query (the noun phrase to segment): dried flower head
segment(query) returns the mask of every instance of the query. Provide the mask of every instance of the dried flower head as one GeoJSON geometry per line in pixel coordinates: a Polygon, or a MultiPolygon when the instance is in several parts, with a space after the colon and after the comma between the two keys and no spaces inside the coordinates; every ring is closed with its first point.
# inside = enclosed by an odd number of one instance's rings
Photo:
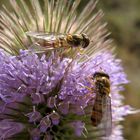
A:
{"type": "Polygon", "coordinates": [[[0,13],[1,18],[0,25],[2,28],[0,31],[0,47],[6,51],[0,50],[0,133],[0,139],[24,139],[42,140],[72,139],[91,139],[100,137],[105,138],[102,134],[101,130],[94,128],[91,124],[90,118],[92,109],[94,105],[97,93],[94,86],[94,83],[90,82],[91,78],[95,72],[102,71],[108,74],[110,78],[112,112],[112,133],[107,139],[113,139],[117,136],[118,139],[123,139],[120,125],[117,124],[128,114],[135,113],[130,106],[124,106],[122,102],[123,96],[119,94],[119,91],[123,90],[122,84],[128,83],[126,76],[122,69],[120,60],[116,59],[113,53],[111,40],[106,40],[107,33],[104,25],[101,24],[100,20],[103,14],[100,11],[95,14],[96,10],[96,2],[91,0],[78,14],[77,10],[81,3],[81,0],[72,1],[60,0],[57,1],[53,0],[34,1],[30,0],[28,5],[23,1],[10,0],[11,4],[12,14],[5,6],[0,13]],[[76,34],[85,33],[90,37],[90,44],[80,55],[77,50],[66,51],[65,49],[51,50],[37,54],[29,48],[37,41],[26,34],[27,31],[66,33],[76,34]]]}

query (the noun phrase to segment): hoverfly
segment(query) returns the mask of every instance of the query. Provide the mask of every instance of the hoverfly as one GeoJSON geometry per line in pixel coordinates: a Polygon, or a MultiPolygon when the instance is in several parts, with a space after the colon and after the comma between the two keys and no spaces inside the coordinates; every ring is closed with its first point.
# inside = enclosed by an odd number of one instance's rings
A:
{"type": "Polygon", "coordinates": [[[90,40],[87,35],[83,33],[81,34],[68,34],[52,33],[45,33],[37,32],[33,32],[29,31],[31,32],[26,32],[27,35],[36,39],[37,40],[36,45],[47,50],[51,49],[70,48],[76,48],[78,47],[85,48],[89,45],[90,41],[90,40]]]}
{"type": "Polygon", "coordinates": [[[112,122],[111,105],[111,99],[109,95],[110,91],[110,84],[109,75],[103,72],[95,72],[92,78],[93,78],[95,86],[95,88],[96,96],[94,105],[92,109],[91,117],[92,125],[98,128],[103,132],[103,136],[107,137],[110,136],[110,135],[112,131],[112,122]]]}

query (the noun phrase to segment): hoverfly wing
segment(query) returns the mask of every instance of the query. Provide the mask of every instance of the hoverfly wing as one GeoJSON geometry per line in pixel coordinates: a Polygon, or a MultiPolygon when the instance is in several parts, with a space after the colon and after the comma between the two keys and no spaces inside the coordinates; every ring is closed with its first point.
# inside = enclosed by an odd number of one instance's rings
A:
{"type": "Polygon", "coordinates": [[[35,50],[33,51],[37,53],[44,52],[49,50],[53,50],[60,49],[60,47],[58,47],[60,42],[60,38],[63,40],[65,37],[65,35],[60,33],[48,33],[36,32],[28,31],[30,32],[26,32],[27,36],[29,36],[36,39],[37,41],[33,44],[31,45],[30,50],[35,50]]]}
{"type": "Polygon", "coordinates": [[[109,95],[103,95],[102,100],[102,112],[103,114],[101,122],[98,127],[100,128],[98,129],[100,129],[103,136],[104,137],[109,137],[111,135],[112,131],[112,119],[111,104],[111,99],[109,95]]]}
{"type": "Polygon", "coordinates": [[[50,41],[56,40],[56,36],[53,34],[47,33],[43,33],[31,32],[27,32],[26,34],[31,37],[36,38],[34,39],[39,39],[43,40],[50,41]]]}
{"type": "Polygon", "coordinates": [[[64,34],[52,32],[46,33],[40,32],[36,32],[28,31],[30,32],[26,32],[27,36],[28,36],[32,37],[36,39],[40,39],[48,41],[54,41],[58,38],[63,37],[66,35],[64,34]]]}
{"type": "Polygon", "coordinates": [[[29,48],[30,51],[36,53],[43,53],[49,50],[49,49],[52,50],[54,49],[52,48],[48,48],[42,47],[37,43],[33,43],[29,48]]]}
{"type": "Polygon", "coordinates": [[[47,51],[50,51],[59,49],[60,51],[60,48],[54,48],[50,46],[49,48],[49,46],[45,47],[43,47],[39,44],[37,43],[35,43],[31,45],[29,49],[31,52],[38,53],[43,53],[47,51]]]}

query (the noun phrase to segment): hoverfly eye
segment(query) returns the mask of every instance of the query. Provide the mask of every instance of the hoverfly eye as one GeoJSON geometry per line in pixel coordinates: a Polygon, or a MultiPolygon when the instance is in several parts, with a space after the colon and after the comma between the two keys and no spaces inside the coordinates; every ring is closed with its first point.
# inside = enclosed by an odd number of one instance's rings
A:
{"type": "Polygon", "coordinates": [[[83,47],[84,48],[85,48],[89,45],[90,41],[87,35],[83,33],[82,35],[84,44],[83,47]]]}

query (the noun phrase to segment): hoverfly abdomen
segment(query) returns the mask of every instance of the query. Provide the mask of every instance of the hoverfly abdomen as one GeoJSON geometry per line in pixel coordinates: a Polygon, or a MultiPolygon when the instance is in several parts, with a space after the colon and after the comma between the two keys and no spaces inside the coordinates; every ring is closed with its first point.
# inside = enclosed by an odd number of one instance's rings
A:
{"type": "Polygon", "coordinates": [[[101,123],[102,116],[103,118],[103,113],[101,107],[102,109],[102,99],[101,95],[97,96],[96,95],[95,103],[93,107],[91,117],[92,125],[96,127],[97,126],[99,126],[97,125],[101,123]]]}

